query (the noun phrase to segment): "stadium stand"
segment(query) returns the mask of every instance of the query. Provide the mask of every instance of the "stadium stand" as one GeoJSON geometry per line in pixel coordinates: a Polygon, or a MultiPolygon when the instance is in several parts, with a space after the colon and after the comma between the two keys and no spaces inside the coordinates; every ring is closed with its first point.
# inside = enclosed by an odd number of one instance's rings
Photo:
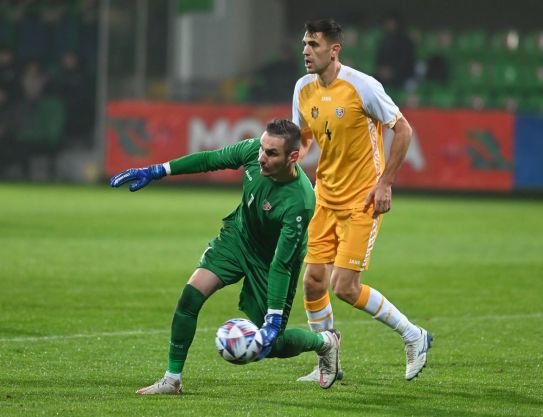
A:
{"type": "MultiPolygon", "coordinates": [[[[456,107],[478,109],[496,109],[538,113],[543,110],[542,96],[543,92],[543,32],[533,32],[525,33],[514,29],[500,30],[493,32],[469,29],[456,31],[447,28],[433,29],[411,28],[410,33],[416,45],[417,64],[417,72],[413,80],[402,89],[390,89],[390,94],[399,104],[409,107],[436,107],[441,108],[456,107]]],[[[354,28],[348,28],[346,46],[343,50],[343,60],[373,74],[375,50],[380,34],[379,28],[359,31],[354,28]]]]}

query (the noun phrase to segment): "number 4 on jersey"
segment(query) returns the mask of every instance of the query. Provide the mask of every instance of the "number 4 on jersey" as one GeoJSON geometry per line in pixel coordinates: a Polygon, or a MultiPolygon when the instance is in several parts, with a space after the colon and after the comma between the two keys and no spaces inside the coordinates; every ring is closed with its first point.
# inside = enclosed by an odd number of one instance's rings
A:
{"type": "Polygon", "coordinates": [[[330,141],[332,137],[332,133],[328,128],[328,121],[326,121],[325,126],[325,132],[324,132],[328,138],[329,142],[330,141]]]}

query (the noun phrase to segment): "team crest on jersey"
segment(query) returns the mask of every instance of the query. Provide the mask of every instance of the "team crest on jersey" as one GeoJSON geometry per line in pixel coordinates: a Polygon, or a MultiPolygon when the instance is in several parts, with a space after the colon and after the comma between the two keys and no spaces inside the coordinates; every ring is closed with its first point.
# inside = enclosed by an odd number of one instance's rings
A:
{"type": "Polygon", "coordinates": [[[272,205],[266,200],[264,200],[264,202],[262,206],[262,209],[265,211],[270,211],[272,209],[272,205]]]}
{"type": "Polygon", "coordinates": [[[345,108],[340,106],[339,105],[336,109],[336,115],[338,118],[342,118],[344,116],[345,112],[345,108]]]}
{"type": "Polygon", "coordinates": [[[317,119],[318,115],[319,115],[319,111],[318,107],[314,106],[315,107],[312,107],[311,111],[311,115],[313,119],[317,119]]]}

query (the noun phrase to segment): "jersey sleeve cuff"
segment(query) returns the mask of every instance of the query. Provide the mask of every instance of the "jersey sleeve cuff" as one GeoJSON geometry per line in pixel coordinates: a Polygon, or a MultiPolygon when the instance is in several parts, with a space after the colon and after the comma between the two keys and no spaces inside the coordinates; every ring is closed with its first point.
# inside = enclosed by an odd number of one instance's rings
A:
{"type": "Polygon", "coordinates": [[[168,162],[166,162],[162,164],[166,172],[166,175],[171,175],[171,170],[170,163],[168,162]]]}
{"type": "Polygon", "coordinates": [[[392,129],[400,118],[404,117],[403,116],[401,112],[399,112],[394,119],[384,125],[390,129],[392,129]]]}

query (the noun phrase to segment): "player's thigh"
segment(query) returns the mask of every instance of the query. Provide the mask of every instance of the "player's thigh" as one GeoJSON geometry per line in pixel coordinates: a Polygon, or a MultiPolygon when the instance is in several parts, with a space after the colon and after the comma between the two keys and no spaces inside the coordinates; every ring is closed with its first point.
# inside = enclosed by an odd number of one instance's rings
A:
{"type": "Polygon", "coordinates": [[[308,226],[308,234],[307,253],[305,259],[306,264],[330,264],[334,262],[335,257],[338,244],[338,237],[336,233],[336,223],[334,211],[317,203],[314,214],[308,226]]]}
{"type": "Polygon", "coordinates": [[[202,269],[210,272],[216,276],[223,285],[230,285],[239,281],[244,276],[243,265],[241,261],[244,252],[241,240],[235,231],[226,224],[221,230],[216,238],[209,243],[208,247],[204,252],[199,262],[198,269],[202,269]]]}
{"type": "Polygon", "coordinates": [[[304,276],[304,284],[306,281],[314,281],[320,284],[325,284],[329,282],[331,274],[333,270],[333,266],[332,262],[327,264],[307,264],[305,269],[304,276]]]}
{"type": "Polygon", "coordinates": [[[337,225],[337,232],[339,241],[336,258],[335,257],[334,266],[352,270],[359,271],[368,269],[371,256],[381,223],[382,215],[374,219],[372,214],[369,210],[365,212],[361,209],[344,210],[340,214],[337,225]]]}
{"type": "Polygon", "coordinates": [[[216,274],[209,270],[202,268],[197,268],[193,273],[189,279],[188,283],[195,288],[207,298],[213,294],[216,291],[224,286],[223,282],[219,278],[216,274]]]}

